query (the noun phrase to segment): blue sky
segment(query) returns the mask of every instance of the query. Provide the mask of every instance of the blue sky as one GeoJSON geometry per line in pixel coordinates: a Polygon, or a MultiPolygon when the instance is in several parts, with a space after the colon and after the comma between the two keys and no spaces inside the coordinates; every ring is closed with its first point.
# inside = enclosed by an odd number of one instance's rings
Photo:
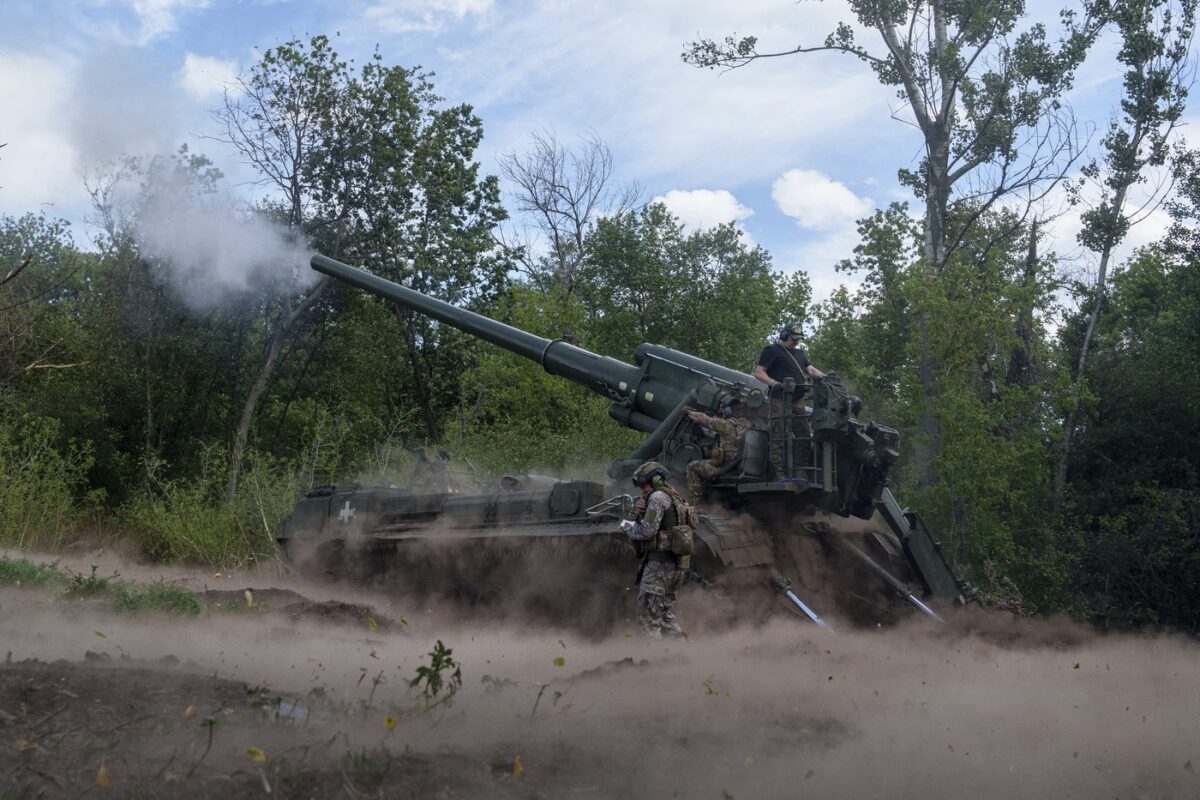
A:
{"type": "MultiPolygon", "coordinates": [[[[336,32],[338,52],[361,61],[378,45],[388,62],[431,69],[438,92],[450,102],[470,102],[483,119],[487,136],[480,158],[486,170],[496,173],[499,154],[527,149],[531,130],[553,130],[565,143],[592,132],[613,149],[618,179],[639,181],[647,198],[665,198],[671,208],[693,227],[735,219],[751,239],[769,249],[778,268],[807,270],[820,297],[845,278],[832,269],[856,244],[854,220],[871,209],[908,196],[896,183],[896,170],[918,162],[921,142],[915,130],[889,116],[899,103],[860,62],[834,53],[777,59],[726,73],[696,70],[678,58],[684,42],[702,36],[755,33],[765,49],[820,41],[838,20],[852,17],[843,3],[784,0],[625,0],[601,3],[582,0],[351,0],[347,2],[288,2],[284,0],[5,0],[5,24],[0,33],[0,98],[7,110],[0,132],[0,214],[44,209],[70,219],[85,233],[88,203],[83,176],[119,153],[170,150],[182,142],[210,155],[228,173],[232,197],[250,196],[249,174],[232,153],[203,136],[216,132],[208,113],[219,101],[221,84],[254,62],[258,52],[294,37],[336,32]]],[[[1102,43],[1080,75],[1070,101],[1082,119],[1103,128],[1121,87],[1110,43],[1102,43]]],[[[1077,213],[1059,219],[1054,232],[1056,249],[1072,252],[1077,213]]],[[[1166,220],[1157,212],[1131,235],[1129,246],[1154,239],[1166,220]]]]}

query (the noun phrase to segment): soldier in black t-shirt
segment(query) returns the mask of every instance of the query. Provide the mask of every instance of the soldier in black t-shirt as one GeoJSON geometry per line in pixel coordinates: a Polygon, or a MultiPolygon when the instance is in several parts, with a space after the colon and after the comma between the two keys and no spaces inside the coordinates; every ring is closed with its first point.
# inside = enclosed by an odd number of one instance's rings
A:
{"type": "Polygon", "coordinates": [[[803,386],[806,382],[805,377],[822,378],[826,375],[810,363],[805,354],[798,346],[802,333],[801,322],[792,322],[782,328],[778,342],[767,346],[762,352],[754,372],[754,377],[770,387],[790,377],[794,379],[797,385],[803,386]]]}
{"type": "Polygon", "coordinates": [[[806,468],[810,462],[811,425],[802,399],[807,377],[822,378],[826,375],[812,365],[798,345],[803,331],[799,322],[792,322],[781,329],[779,341],[764,348],[754,372],[754,377],[769,387],[771,415],[770,431],[771,443],[771,463],[777,477],[790,477],[793,470],[806,468]],[[790,428],[793,438],[793,460],[790,468],[785,464],[786,416],[791,416],[790,428]],[[775,388],[788,378],[794,379],[797,393],[790,395],[790,406],[785,402],[788,397],[775,388]]]}

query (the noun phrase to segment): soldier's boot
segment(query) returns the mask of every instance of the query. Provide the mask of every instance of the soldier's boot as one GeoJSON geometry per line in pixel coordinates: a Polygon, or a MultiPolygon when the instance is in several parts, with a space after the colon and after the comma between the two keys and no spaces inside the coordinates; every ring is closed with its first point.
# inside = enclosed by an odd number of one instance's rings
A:
{"type": "Polygon", "coordinates": [[[661,632],[660,636],[688,638],[686,632],[672,615],[671,618],[664,621],[661,627],[661,632]]]}

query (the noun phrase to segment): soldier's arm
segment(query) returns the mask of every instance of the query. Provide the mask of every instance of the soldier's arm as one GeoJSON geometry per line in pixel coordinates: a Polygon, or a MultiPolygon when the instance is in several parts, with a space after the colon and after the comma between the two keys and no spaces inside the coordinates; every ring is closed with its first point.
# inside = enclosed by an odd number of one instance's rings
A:
{"type": "Polygon", "coordinates": [[[730,420],[722,418],[713,418],[709,426],[718,436],[736,438],[737,431],[734,425],[730,420]]]}
{"type": "Polygon", "coordinates": [[[641,520],[637,522],[628,532],[628,538],[633,541],[647,541],[652,539],[657,535],[664,515],[671,502],[669,497],[665,492],[657,491],[652,493],[647,503],[646,511],[641,520]]]}

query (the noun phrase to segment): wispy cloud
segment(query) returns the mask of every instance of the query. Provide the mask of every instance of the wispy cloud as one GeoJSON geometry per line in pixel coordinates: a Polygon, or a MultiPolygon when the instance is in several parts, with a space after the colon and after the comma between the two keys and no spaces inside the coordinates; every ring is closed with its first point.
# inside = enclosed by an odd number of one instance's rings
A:
{"type": "Polygon", "coordinates": [[[383,0],[365,9],[365,16],[382,30],[391,33],[423,32],[439,34],[451,22],[461,21],[468,16],[478,18],[483,16],[492,8],[493,0],[383,0]]]}
{"type": "Polygon", "coordinates": [[[146,44],[167,34],[174,32],[177,28],[177,18],[181,13],[207,8],[212,0],[128,0],[127,5],[137,17],[140,26],[136,39],[139,44],[146,44]]]}
{"type": "Polygon", "coordinates": [[[179,84],[196,100],[207,100],[220,96],[225,92],[240,93],[236,80],[238,73],[238,64],[232,60],[224,60],[202,56],[190,52],[185,57],[184,64],[178,75],[179,84]]]}

